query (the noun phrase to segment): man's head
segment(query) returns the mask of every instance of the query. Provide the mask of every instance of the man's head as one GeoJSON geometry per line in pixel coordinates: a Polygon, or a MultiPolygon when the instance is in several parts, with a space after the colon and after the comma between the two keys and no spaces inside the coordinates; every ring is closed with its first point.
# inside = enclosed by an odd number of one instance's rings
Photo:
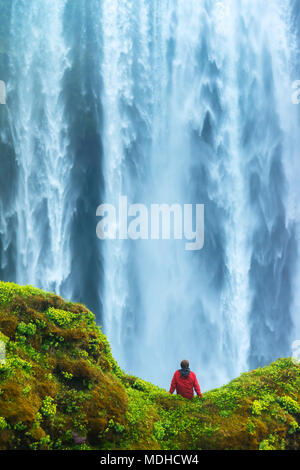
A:
{"type": "Polygon", "coordinates": [[[187,360],[182,360],[181,363],[181,365],[180,363],[182,369],[186,369],[189,368],[189,361],[187,360]]]}

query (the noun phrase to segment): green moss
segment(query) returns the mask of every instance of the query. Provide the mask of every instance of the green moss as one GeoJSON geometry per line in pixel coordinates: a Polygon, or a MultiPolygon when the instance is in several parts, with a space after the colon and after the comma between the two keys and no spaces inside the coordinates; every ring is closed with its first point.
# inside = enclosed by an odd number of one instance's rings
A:
{"type": "Polygon", "coordinates": [[[61,297],[29,286],[23,287],[10,283],[0,282],[0,340],[5,343],[6,355],[5,363],[0,365],[0,449],[213,449],[299,449],[300,383],[300,368],[289,359],[281,359],[267,367],[246,373],[221,388],[204,393],[203,399],[186,400],[179,396],[173,396],[148,382],[124,373],[113,358],[108,340],[97,325],[93,314],[83,305],[64,301],[61,297]]]}
{"type": "Polygon", "coordinates": [[[16,296],[20,296],[26,299],[27,298],[33,295],[38,295],[47,298],[52,295],[41,290],[31,286],[20,286],[13,283],[6,283],[0,280],[0,305],[6,305],[12,302],[12,301],[16,296]]]}

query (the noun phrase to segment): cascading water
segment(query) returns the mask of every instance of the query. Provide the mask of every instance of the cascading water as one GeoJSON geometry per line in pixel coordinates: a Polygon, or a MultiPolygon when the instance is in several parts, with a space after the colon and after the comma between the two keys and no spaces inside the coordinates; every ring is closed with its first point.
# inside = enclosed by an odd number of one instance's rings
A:
{"type": "Polygon", "coordinates": [[[291,354],[291,341],[300,335],[297,308],[295,261],[299,244],[297,202],[298,108],[291,103],[292,83],[299,69],[297,18],[290,1],[234,0],[229,1],[89,0],[33,0],[28,7],[28,2],[12,0],[9,40],[8,118],[0,136],[6,150],[0,165],[11,175],[15,191],[1,187],[0,248],[0,278],[53,290],[69,298],[87,303],[95,312],[111,343],[114,355],[124,369],[166,387],[181,358],[188,357],[204,389],[219,385],[248,369],[291,354]],[[202,251],[185,251],[185,240],[98,240],[96,236],[96,208],[103,201],[118,206],[120,195],[127,195],[128,203],[205,204],[205,243],[202,251]]]}
{"type": "Polygon", "coordinates": [[[11,35],[11,79],[10,84],[12,91],[10,120],[17,163],[19,168],[16,192],[16,211],[18,218],[16,237],[16,278],[19,283],[42,286],[49,290],[58,290],[65,275],[70,269],[70,254],[66,248],[69,238],[68,213],[64,212],[67,204],[66,194],[72,161],[67,155],[66,149],[68,145],[67,128],[62,97],[62,82],[67,65],[66,54],[67,50],[62,35],[62,17],[65,5],[64,1],[35,1],[29,9],[26,2],[15,2],[12,8],[11,35]]]}

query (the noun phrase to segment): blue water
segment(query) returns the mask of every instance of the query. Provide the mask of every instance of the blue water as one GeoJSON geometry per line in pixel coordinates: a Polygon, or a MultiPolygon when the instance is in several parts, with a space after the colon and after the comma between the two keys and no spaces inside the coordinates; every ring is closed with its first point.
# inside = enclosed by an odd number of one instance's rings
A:
{"type": "Polygon", "coordinates": [[[95,313],[110,341],[114,355],[125,370],[166,387],[181,359],[188,358],[204,390],[215,387],[228,381],[243,371],[267,364],[279,357],[291,355],[291,342],[300,337],[298,282],[299,212],[299,106],[292,104],[292,82],[300,78],[299,33],[299,1],[277,0],[202,0],[31,0],[12,0],[7,57],[7,105],[1,128],[0,225],[0,278],[23,284],[32,284],[87,304],[95,313]],[[96,236],[96,207],[103,202],[117,205],[120,195],[127,195],[129,203],[205,203],[205,246],[200,252],[184,251],[184,242],[176,240],[148,241],[115,240],[101,242],[96,236]]]}

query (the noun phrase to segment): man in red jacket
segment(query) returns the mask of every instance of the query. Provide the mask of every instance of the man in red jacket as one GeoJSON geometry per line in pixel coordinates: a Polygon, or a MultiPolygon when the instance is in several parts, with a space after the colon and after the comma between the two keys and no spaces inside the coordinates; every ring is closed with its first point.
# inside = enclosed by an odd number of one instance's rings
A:
{"type": "Polygon", "coordinates": [[[170,388],[169,393],[173,394],[175,388],[177,393],[178,394],[188,399],[192,399],[194,395],[194,389],[198,395],[201,399],[202,395],[201,390],[195,374],[189,368],[189,361],[183,360],[180,365],[181,365],[181,369],[176,371],[173,377],[170,388]]]}

